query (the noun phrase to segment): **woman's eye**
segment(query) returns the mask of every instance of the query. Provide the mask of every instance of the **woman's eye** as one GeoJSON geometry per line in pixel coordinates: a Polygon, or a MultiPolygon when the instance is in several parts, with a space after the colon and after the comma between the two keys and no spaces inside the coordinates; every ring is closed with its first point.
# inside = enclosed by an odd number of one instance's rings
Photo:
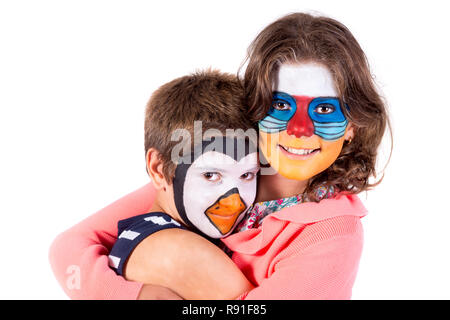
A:
{"type": "Polygon", "coordinates": [[[243,173],[245,174],[241,175],[241,179],[248,180],[252,180],[255,176],[256,175],[252,172],[246,172],[248,173],[243,173]]]}
{"type": "Polygon", "coordinates": [[[275,101],[272,103],[272,107],[277,110],[283,111],[290,110],[291,108],[289,104],[289,103],[281,101],[275,101]]]}
{"type": "Polygon", "coordinates": [[[206,172],[204,173],[203,174],[204,178],[209,181],[214,182],[219,181],[221,178],[219,173],[215,172],[206,172]]]}
{"type": "Polygon", "coordinates": [[[322,114],[328,114],[334,112],[335,110],[334,106],[328,104],[324,104],[316,107],[314,111],[317,113],[322,114]]]}

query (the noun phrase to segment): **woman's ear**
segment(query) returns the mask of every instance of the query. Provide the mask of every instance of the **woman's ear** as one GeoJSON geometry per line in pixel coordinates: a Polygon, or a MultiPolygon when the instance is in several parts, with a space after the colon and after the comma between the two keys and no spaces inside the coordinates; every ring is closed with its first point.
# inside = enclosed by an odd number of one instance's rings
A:
{"type": "Polygon", "coordinates": [[[349,122],[347,126],[347,128],[344,136],[345,140],[351,142],[351,141],[354,137],[354,128],[351,122],[349,122]]]}
{"type": "Polygon", "coordinates": [[[146,156],[146,160],[147,172],[151,179],[153,184],[156,189],[165,189],[166,185],[166,181],[163,172],[163,163],[157,150],[151,147],[147,152],[146,156]]]}

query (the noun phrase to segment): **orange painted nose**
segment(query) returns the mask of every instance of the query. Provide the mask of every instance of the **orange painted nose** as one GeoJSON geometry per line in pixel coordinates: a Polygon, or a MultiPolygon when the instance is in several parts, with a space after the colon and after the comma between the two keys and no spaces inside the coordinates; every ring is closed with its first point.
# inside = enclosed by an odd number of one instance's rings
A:
{"type": "Polygon", "coordinates": [[[228,192],[220,197],[216,202],[205,211],[205,213],[209,219],[219,231],[223,234],[227,234],[233,227],[237,219],[242,212],[246,209],[246,205],[241,198],[237,188],[234,188],[228,192]]]}

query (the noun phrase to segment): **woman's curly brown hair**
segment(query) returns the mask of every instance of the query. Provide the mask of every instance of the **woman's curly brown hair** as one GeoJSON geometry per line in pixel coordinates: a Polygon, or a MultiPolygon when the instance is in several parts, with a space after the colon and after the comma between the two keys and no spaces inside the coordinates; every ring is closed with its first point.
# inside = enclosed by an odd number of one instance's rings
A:
{"type": "Polygon", "coordinates": [[[272,100],[272,85],[276,78],[280,65],[284,63],[313,62],[322,64],[328,68],[333,76],[341,104],[346,103],[350,110],[342,108],[347,118],[354,128],[354,137],[351,143],[346,142],[337,160],[326,170],[311,179],[305,192],[310,199],[317,201],[314,190],[320,185],[333,186],[344,192],[358,193],[379,184],[382,178],[373,183],[369,183],[370,176],[376,177],[375,165],[377,156],[377,151],[387,127],[391,128],[385,104],[376,89],[365,54],[352,34],[343,24],[331,18],[301,13],[293,13],[279,19],[263,29],[249,47],[247,59],[248,64],[243,78],[249,113],[253,121],[257,122],[267,114],[272,100]]]}

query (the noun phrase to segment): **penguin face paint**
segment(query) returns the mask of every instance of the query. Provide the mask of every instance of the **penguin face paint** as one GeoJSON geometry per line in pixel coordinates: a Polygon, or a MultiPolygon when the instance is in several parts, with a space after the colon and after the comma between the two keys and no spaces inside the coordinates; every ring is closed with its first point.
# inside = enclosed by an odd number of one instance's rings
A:
{"type": "Polygon", "coordinates": [[[320,65],[312,63],[291,65],[281,65],[278,75],[277,83],[274,87],[274,91],[272,104],[266,117],[259,122],[260,140],[260,148],[264,156],[274,169],[287,178],[299,180],[306,180],[328,168],[337,158],[341,151],[343,144],[348,122],[343,112],[334,86],[332,77],[328,69],[320,65]]]}
{"type": "Polygon", "coordinates": [[[259,166],[256,147],[251,147],[250,142],[246,140],[245,151],[239,154],[235,147],[238,139],[220,137],[224,142],[224,150],[215,150],[207,147],[212,141],[203,141],[202,152],[193,156],[193,163],[181,163],[177,165],[173,182],[174,186],[175,205],[181,218],[189,225],[212,238],[220,238],[228,235],[243,218],[248,207],[253,203],[256,196],[256,177],[259,166]],[[234,148],[226,148],[230,141],[234,143],[234,148]]]}

